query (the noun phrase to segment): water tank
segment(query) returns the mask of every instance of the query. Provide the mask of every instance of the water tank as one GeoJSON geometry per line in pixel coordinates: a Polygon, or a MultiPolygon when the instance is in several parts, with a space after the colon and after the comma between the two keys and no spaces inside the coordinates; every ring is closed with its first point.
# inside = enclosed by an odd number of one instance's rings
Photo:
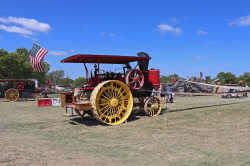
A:
{"type": "Polygon", "coordinates": [[[153,86],[153,88],[157,90],[158,88],[159,90],[160,84],[160,70],[158,69],[150,69],[148,73],[148,78],[149,82],[151,82],[153,86]]]}

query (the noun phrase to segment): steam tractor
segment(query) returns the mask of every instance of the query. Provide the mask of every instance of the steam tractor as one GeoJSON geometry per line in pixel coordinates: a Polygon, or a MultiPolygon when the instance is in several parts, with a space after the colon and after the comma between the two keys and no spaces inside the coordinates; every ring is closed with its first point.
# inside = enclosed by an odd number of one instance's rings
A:
{"type": "Polygon", "coordinates": [[[160,73],[158,69],[148,69],[149,61],[151,58],[148,54],[141,52],[136,56],[126,56],[104,55],[79,54],[66,58],[61,61],[63,63],[83,63],[86,75],[86,83],[81,87],[75,89],[73,100],[73,104],[75,105],[75,111],[82,116],[88,112],[98,120],[109,125],[117,125],[123,123],[131,114],[133,110],[133,106],[136,104],[140,105],[148,116],[155,116],[160,114],[162,106],[161,101],[157,94],[160,84],[160,73]],[[119,64],[121,70],[109,71],[101,70],[101,66],[106,64],[119,64]],[[92,71],[88,70],[89,65],[94,67],[92,71]],[[135,63],[133,68],[130,63],[135,63]]]}

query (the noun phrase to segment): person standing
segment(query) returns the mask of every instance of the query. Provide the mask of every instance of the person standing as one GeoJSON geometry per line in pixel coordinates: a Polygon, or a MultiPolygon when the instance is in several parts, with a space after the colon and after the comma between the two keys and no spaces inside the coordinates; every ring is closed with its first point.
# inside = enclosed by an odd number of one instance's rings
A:
{"type": "Polygon", "coordinates": [[[167,87],[168,101],[168,102],[173,103],[173,100],[172,89],[171,85],[168,85],[167,87]]]}

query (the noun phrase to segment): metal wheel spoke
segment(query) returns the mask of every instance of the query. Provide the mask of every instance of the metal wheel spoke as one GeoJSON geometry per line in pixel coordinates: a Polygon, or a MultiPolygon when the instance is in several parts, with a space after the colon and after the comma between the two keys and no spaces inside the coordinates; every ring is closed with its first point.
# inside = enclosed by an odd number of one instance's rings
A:
{"type": "Polygon", "coordinates": [[[114,108],[110,108],[112,109],[112,117],[115,113],[115,112],[114,108]]]}
{"type": "Polygon", "coordinates": [[[108,92],[105,91],[104,90],[103,95],[107,100],[111,100],[109,99],[111,98],[108,92]]]}
{"type": "Polygon", "coordinates": [[[99,103],[100,105],[105,107],[108,106],[108,103],[99,103]]]}
{"type": "Polygon", "coordinates": [[[158,97],[154,96],[153,96],[149,98],[148,98],[145,103],[144,108],[145,111],[148,116],[154,116],[159,115],[159,114],[161,111],[161,106],[160,99],[158,97]]]}
{"type": "Polygon", "coordinates": [[[128,101],[130,99],[126,96],[122,96],[121,99],[121,101],[128,101]]]}
{"type": "Polygon", "coordinates": [[[106,107],[102,110],[104,110],[103,113],[104,116],[108,111],[109,108],[106,107]]]}
{"type": "Polygon", "coordinates": [[[133,82],[133,87],[136,88],[136,82],[133,82]]]}
{"type": "Polygon", "coordinates": [[[127,109],[127,106],[126,108],[123,104],[121,107],[122,111],[123,110],[127,109]]]}
{"type": "Polygon", "coordinates": [[[114,97],[117,98],[118,94],[117,93],[117,89],[115,89],[114,92],[114,97]]]}
{"type": "Polygon", "coordinates": [[[109,106],[108,111],[108,116],[111,116],[112,114],[112,110],[109,106]]]}
{"type": "Polygon", "coordinates": [[[116,92],[114,88],[112,91],[112,93],[114,98],[116,98],[116,92]]]}
{"type": "Polygon", "coordinates": [[[101,97],[101,101],[107,103],[108,103],[109,100],[110,99],[105,96],[103,94],[101,97]]]}
{"type": "Polygon", "coordinates": [[[109,93],[111,97],[112,99],[113,97],[113,89],[109,89],[109,93]]]}
{"type": "Polygon", "coordinates": [[[96,116],[98,120],[102,121],[104,123],[111,125],[117,125],[122,123],[128,118],[132,111],[133,103],[133,97],[131,92],[127,85],[120,81],[116,80],[110,80],[101,83],[95,87],[91,95],[91,99],[90,99],[92,106],[93,104],[94,111],[93,111],[96,116]]]}
{"type": "Polygon", "coordinates": [[[110,89],[107,89],[107,94],[110,100],[112,98],[112,94],[110,93],[110,89]]]}
{"type": "Polygon", "coordinates": [[[118,92],[118,96],[121,97],[122,93],[121,92],[122,88],[119,88],[118,92]]]}

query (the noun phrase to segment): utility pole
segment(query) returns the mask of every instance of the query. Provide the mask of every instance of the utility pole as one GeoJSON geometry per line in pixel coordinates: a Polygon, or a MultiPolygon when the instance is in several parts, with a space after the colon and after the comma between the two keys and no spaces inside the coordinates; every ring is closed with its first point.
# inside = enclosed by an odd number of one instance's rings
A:
{"type": "Polygon", "coordinates": [[[56,90],[56,70],[53,70],[53,77],[54,87],[56,90]]]}

